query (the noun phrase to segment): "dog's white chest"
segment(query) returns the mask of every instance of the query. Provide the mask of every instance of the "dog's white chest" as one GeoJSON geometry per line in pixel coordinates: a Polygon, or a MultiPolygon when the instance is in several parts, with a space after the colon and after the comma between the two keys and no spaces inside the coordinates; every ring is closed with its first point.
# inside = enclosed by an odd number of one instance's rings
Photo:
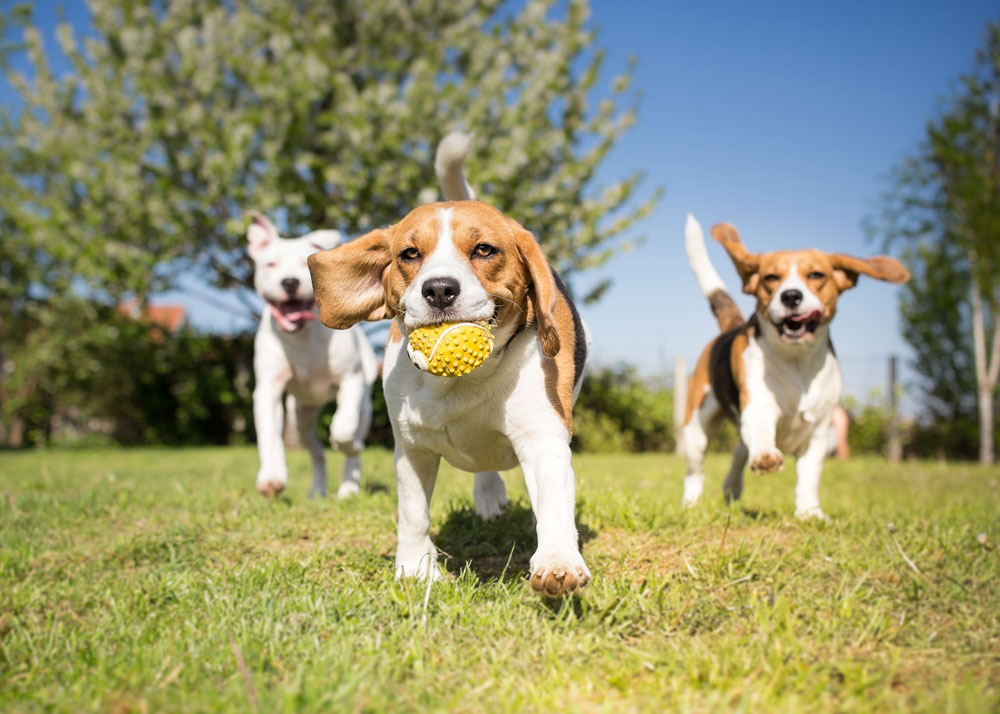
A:
{"type": "Polygon", "coordinates": [[[833,352],[825,344],[817,345],[816,353],[797,360],[786,360],[762,341],[752,339],[744,354],[747,384],[751,402],[756,400],[772,404],[776,415],[775,441],[778,448],[788,453],[799,453],[808,443],[815,429],[827,422],[840,397],[842,381],[839,365],[833,352]]]}
{"type": "MultiPolygon", "coordinates": [[[[284,387],[303,405],[322,406],[333,399],[343,378],[362,368],[362,351],[368,346],[361,344],[362,337],[354,333],[358,328],[342,331],[330,330],[317,323],[310,323],[298,333],[285,333],[275,330],[265,315],[256,342],[256,360],[259,379],[284,372],[288,377],[284,387]]],[[[372,365],[370,369],[374,378],[375,365],[371,354],[372,365]]]]}
{"type": "Polygon", "coordinates": [[[453,421],[438,427],[426,427],[419,418],[407,421],[401,418],[400,425],[407,434],[422,446],[438,453],[447,461],[457,468],[470,472],[503,470],[516,467],[517,459],[509,440],[504,434],[494,429],[488,424],[477,424],[470,420],[460,421],[453,421]]]}
{"type": "Polygon", "coordinates": [[[504,374],[493,373],[486,379],[481,379],[479,374],[454,378],[430,376],[419,371],[408,362],[404,352],[398,343],[388,347],[385,360],[386,398],[396,427],[397,437],[419,447],[439,454],[455,467],[471,472],[510,469],[517,465],[517,459],[504,428],[506,419],[504,396],[507,392],[504,374]]]}

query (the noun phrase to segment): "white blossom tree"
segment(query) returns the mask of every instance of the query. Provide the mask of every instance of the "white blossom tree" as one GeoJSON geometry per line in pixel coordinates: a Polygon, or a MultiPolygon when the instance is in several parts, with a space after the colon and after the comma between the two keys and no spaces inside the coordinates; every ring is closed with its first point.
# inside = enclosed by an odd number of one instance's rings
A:
{"type": "Polygon", "coordinates": [[[624,245],[623,234],[655,205],[659,192],[637,200],[638,172],[606,186],[595,186],[594,173],[612,146],[635,120],[636,96],[629,91],[630,66],[602,93],[596,88],[604,55],[595,49],[586,0],[530,0],[514,12],[498,0],[301,0],[89,0],[92,27],[82,33],[63,23],[58,29],[59,50],[70,60],[72,71],[57,77],[39,31],[30,25],[24,36],[32,71],[6,74],[24,100],[21,110],[0,132],[9,167],[0,196],[6,236],[45,266],[37,275],[51,294],[64,293],[83,280],[93,295],[145,295],[169,285],[180,271],[199,270],[221,286],[248,285],[250,269],[241,249],[248,208],[272,213],[291,230],[335,226],[350,235],[397,220],[415,204],[434,195],[433,148],[446,131],[461,128],[477,134],[468,169],[480,195],[532,228],[559,269],[570,272],[598,266],[624,245]]]}

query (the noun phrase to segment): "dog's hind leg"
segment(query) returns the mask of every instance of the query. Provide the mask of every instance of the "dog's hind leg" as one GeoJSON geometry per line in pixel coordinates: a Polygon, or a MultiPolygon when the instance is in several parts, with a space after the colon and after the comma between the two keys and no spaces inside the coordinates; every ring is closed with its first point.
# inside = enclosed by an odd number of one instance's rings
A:
{"type": "Polygon", "coordinates": [[[337,405],[330,429],[331,444],[345,455],[345,461],[341,484],[338,489],[338,498],[347,498],[359,493],[361,472],[360,454],[370,427],[372,415],[372,409],[370,388],[361,373],[357,372],[344,380],[339,387],[336,400],[337,405]]]}
{"type": "Polygon", "coordinates": [[[742,493],[744,482],[744,471],[748,458],[748,449],[744,443],[740,441],[734,450],[732,464],[723,486],[723,493],[727,503],[740,498],[742,493]]]}
{"type": "Polygon", "coordinates": [[[495,471],[488,472],[477,472],[474,477],[474,500],[476,513],[484,520],[489,521],[494,520],[502,515],[508,503],[508,499],[504,482],[501,476],[495,471]]]}
{"type": "Polygon", "coordinates": [[[305,406],[296,401],[295,414],[296,424],[300,443],[308,451],[311,461],[313,477],[312,484],[309,491],[309,497],[327,497],[327,481],[325,459],[323,446],[316,433],[316,426],[320,410],[318,407],[305,406]]]}
{"type": "Polygon", "coordinates": [[[705,475],[703,471],[704,454],[707,448],[709,430],[718,415],[719,407],[715,396],[710,392],[705,396],[697,410],[691,414],[682,431],[682,445],[687,465],[687,470],[684,480],[683,506],[688,507],[695,505],[703,492],[705,475]]]}

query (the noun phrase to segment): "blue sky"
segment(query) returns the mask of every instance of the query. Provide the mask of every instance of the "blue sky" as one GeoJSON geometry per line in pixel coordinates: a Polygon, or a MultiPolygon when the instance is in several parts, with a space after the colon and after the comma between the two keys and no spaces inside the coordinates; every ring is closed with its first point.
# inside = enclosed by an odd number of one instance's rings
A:
{"type": "MultiPolygon", "coordinates": [[[[734,222],[752,251],[812,247],[864,255],[880,251],[867,241],[860,222],[875,210],[889,170],[919,143],[927,120],[955,77],[970,68],[988,21],[1000,18],[995,1],[931,2],[655,2],[592,0],[592,19],[599,29],[598,45],[607,50],[606,78],[620,72],[630,54],[639,58],[633,85],[643,96],[638,123],[616,147],[596,177],[599,184],[611,182],[637,169],[646,173],[645,191],[662,185],[667,191],[654,215],[635,228],[649,239],[630,254],[616,257],[591,278],[612,277],[616,284],[599,304],[582,310],[594,333],[596,362],[636,362],[646,373],[669,369],[676,354],[686,355],[690,366],[716,327],[685,261],[682,242],[683,219],[690,210],[706,227],[723,220],[734,222]]],[[[832,332],[844,368],[846,391],[859,396],[884,383],[888,354],[908,355],[900,334],[896,287],[865,280],[842,298],[832,332]]],[[[195,296],[190,290],[161,296],[161,301],[182,301],[197,309],[196,325],[235,329],[247,323],[195,296]]],[[[752,309],[724,252],[712,243],[710,256],[747,313],[752,309]]],[[[49,30],[56,19],[55,3],[36,3],[36,18],[49,30]]],[[[86,23],[82,2],[68,2],[66,15],[75,25],[86,23]]]]}
{"type": "MultiPolygon", "coordinates": [[[[648,242],[599,271],[615,279],[615,286],[599,304],[582,310],[594,333],[598,361],[630,360],[649,370],[669,369],[676,355],[684,354],[690,365],[717,329],[685,261],[682,240],[685,214],[691,211],[705,227],[723,220],[735,223],[748,246],[755,251],[812,247],[864,255],[880,252],[880,245],[868,243],[861,224],[875,209],[889,169],[918,145],[930,116],[956,76],[970,69],[987,23],[1000,17],[996,2],[666,3],[597,0],[592,10],[611,67],[620,66],[630,52],[639,58],[634,84],[644,93],[638,122],[603,167],[604,176],[615,177],[637,167],[648,173],[647,185],[663,185],[667,192],[655,214],[640,227],[648,242]]],[[[861,396],[884,383],[888,354],[908,355],[899,324],[897,287],[862,279],[857,288],[842,297],[831,333],[843,366],[846,392],[861,396]]],[[[735,295],[740,282],[725,253],[712,242],[709,255],[735,295]]],[[[749,313],[753,301],[741,293],[738,301],[749,313]]]]}

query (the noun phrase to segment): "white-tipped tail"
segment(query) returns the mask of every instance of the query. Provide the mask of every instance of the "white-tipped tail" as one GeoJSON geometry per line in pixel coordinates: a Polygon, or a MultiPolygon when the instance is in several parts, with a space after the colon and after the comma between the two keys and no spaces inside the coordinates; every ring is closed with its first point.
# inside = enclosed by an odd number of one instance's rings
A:
{"type": "Polygon", "coordinates": [[[437,149],[435,161],[435,168],[445,201],[474,200],[476,196],[475,192],[465,179],[462,168],[462,164],[471,146],[473,135],[453,132],[445,136],[439,144],[437,149]]]}
{"type": "Polygon", "coordinates": [[[685,245],[689,263],[694,273],[700,288],[706,297],[718,290],[725,292],[725,284],[711,263],[707,251],[702,228],[693,215],[688,214],[685,229],[685,245]]]}

